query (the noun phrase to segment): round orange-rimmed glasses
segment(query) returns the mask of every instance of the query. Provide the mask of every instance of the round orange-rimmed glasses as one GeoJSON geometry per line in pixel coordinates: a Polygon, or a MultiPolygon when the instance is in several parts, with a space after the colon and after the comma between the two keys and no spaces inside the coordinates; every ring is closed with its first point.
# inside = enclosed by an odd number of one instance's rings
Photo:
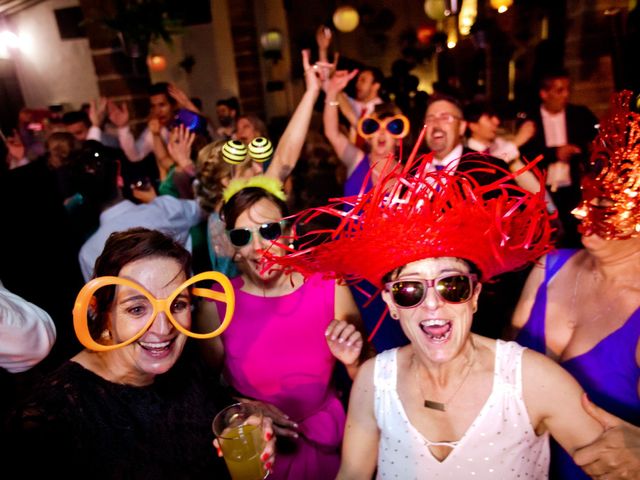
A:
{"type": "Polygon", "coordinates": [[[86,348],[96,351],[107,351],[123,347],[136,341],[150,328],[159,312],[164,312],[171,323],[178,331],[187,336],[198,339],[211,339],[223,333],[230,323],[235,309],[235,295],[233,287],[228,278],[221,273],[211,271],[201,273],[192,277],[184,282],[178,287],[165,299],[157,299],[141,285],[129,279],[112,276],[104,276],[93,279],[84,286],[79,293],[74,304],[73,313],[74,330],[78,339],[86,348]],[[89,309],[94,307],[95,303],[94,293],[102,287],[122,286],[134,289],[147,299],[153,310],[143,327],[132,337],[122,342],[115,344],[105,344],[97,342],[90,333],[88,317],[89,309]],[[211,332],[203,333],[192,332],[178,322],[171,311],[171,307],[176,299],[184,290],[189,288],[191,295],[226,303],[226,310],[224,318],[220,326],[211,332]],[[216,282],[223,288],[222,292],[194,286],[199,282],[208,280],[216,282]]]}
{"type": "Polygon", "coordinates": [[[365,139],[369,138],[375,134],[380,128],[385,129],[394,138],[399,139],[403,138],[409,133],[410,123],[406,116],[400,114],[380,119],[374,116],[366,116],[360,119],[357,126],[358,134],[365,139]]]}

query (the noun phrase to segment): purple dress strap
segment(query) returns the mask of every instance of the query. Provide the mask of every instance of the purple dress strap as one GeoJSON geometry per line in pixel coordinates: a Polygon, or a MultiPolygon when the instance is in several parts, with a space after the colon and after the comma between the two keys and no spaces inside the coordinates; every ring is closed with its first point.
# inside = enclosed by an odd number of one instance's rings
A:
{"type": "Polygon", "coordinates": [[[534,303],[531,310],[530,316],[526,323],[516,337],[516,342],[524,346],[546,355],[545,323],[547,299],[547,287],[549,282],[562,267],[578,250],[568,249],[562,249],[550,252],[546,257],[545,276],[537,291],[534,303]]]}
{"type": "Polygon", "coordinates": [[[370,175],[367,179],[367,175],[370,169],[368,153],[366,154],[358,164],[354,170],[344,183],[343,191],[345,197],[356,196],[360,193],[365,180],[366,178],[367,182],[363,192],[367,192],[373,188],[373,186],[370,175]]]}

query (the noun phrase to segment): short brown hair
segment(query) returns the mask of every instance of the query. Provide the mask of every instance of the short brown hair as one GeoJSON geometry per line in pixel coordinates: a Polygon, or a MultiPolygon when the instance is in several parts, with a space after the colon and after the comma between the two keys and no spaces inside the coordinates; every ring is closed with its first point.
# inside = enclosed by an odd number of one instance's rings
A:
{"type": "MultiPolygon", "coordinates": [[[[191,255],[185,248],[170,237],[158,231],[140,227],[113,233],[108,237],[102,253],[95,262],[94,277],[111,276],[118,276],[124,266],[137,260],[156,257],[175,259],[181,267],[181,271],[188,278],[191,273],[191,255]]],[[[115,286],[98,289],[95,295],[97,302],[96,312],[90,326],[92,336],[99,335],[106,327],[106,318],[105,313],[109,310],[115,295],[115,286]]]]}
{"type": "Polygon", "coordinates": [[[242,189],[235,194],[224,204],[221,216],[226,225],[227,229],[233,229],[237,220],[240,215],[262,199],[267,199],[276,205],[280,210],[282,217],[288,216],[288,208],[285,202],[274,196],[274,195],[260,187],[248,187],[242,189]]]}

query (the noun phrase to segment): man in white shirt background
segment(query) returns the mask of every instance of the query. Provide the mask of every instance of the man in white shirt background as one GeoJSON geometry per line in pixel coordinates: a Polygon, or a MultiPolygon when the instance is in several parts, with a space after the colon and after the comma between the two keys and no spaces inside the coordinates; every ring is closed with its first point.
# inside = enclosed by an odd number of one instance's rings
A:
{"type": "Polygon", "coordinates": [[[521,128],[535,128],[535,132],[531,139],[519,148],[525,159],[532,159],[541,154],[544,155],[543,167],[547,168],[547,184],[558,211],[563,230],[557,246],[566,247],[581,247],[580,236],[577,231],[578,221],[570,214],[580,201],[580,179],[582,174],[588,167],[589,146],[597,133],[598,118],[586,107],[569,103],[571,83],[568,74],[564,69],[547,73],[541,79],[539,92],[540,106],[532,111],[521,128]]]}
{"type": "Polygon", "coordinates": [[[150,105],[149,122],[154,121],[158,123],[152,129],[150,124],[140,135],[136,141],[133,136],[129,123],[129,112],[126,104],[119,105],[110,101],[108,105],[109,119],[118,129],[118,138],[122,149],[131,162],[138,162],[154,151],[154,137],[159,137],[166,146],[169,136],[168,128],[178,106],[176,100],[169,94],[169,84],[165,82],[160,82],[151,86],[149,90],[149,101],[150,105]]]}

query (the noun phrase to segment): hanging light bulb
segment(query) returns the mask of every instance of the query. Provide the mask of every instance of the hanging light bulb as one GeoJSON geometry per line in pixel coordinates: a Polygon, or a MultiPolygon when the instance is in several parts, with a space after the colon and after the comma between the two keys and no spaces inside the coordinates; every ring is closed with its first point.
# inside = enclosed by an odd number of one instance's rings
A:
{"type": "Polygon", "coordinates": [[[357,11],[354,7],[350,6],[341,6],[336,9],[333,16],[333,22],[336,28],[340,31],[345,33],[353,31],[358,26],[359,22],[359,15],[357,11]]]}
{"type": "Polygon", "coordinates": [[[498,13],[503,13],[507,11],[513,4],[513,0],[490,0],[490,3],[491,7],[498,11],[498,13]]]}
{"type": "Polygon", "coordinates": [[[156,54],[152,54],[147,57],[147,64],[150,70],[154,72],[160,72],[165,70],[167,66],[167,60],[165,56],[156,54]]]}
{"type": "Polygon", "coordinates": [[[445,11],[446,9],[445,0],[426,0],[424,4],[424,8],[426,15],[430,18],[434,20],[439,21],[443,20],[446,16],[445,11]]]}
{"type": "Polygon", "coordinates": [[[477,15],[477,0],[465,0],[462,5],[459,15],[458,21],[459,25],[458,27],[461,35],[465,36],[470,34],[470,30],[475,22],[477,15]]]}

